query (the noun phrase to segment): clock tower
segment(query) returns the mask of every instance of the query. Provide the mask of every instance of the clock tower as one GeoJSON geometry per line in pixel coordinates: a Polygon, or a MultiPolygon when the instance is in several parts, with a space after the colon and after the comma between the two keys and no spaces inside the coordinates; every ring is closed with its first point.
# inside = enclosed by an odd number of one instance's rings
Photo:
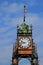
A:
{"type": "Polygon", "coordinates": [[[25,9],[26,7],[24,5],[24,20],[22,24],[18,26],[17,27],[17,39],[13,47],[12,62],[12,65],[18,65],[19,60],[21,60],[18,58],[29,58],[31,63],[31,65],[38,65],[38,56],[36,48],[36,44],[33,42],[32,33],[32,25],[30,25],[30,26],[26,24],[25,19],[25,9]]]}

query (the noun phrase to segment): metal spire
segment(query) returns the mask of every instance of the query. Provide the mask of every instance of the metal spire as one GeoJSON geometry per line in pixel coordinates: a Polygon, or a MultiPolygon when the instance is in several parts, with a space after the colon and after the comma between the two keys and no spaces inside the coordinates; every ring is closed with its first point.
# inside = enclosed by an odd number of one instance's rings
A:
{"type": "Polygon", "coordinates": [[[25,21],[25,16],[26,10],[26,6],[24,4],[24,23],[25,21]]]}

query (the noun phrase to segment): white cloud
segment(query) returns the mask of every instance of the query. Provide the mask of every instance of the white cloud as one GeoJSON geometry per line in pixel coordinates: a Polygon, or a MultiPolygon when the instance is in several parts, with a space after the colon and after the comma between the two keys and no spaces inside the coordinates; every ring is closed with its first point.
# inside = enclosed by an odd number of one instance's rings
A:
{"type": "Polygon", "coordinates": [[[21,12],[23,8],[23,4],[12,3],[8,4],[8,2],[5,2],[0,5],[1,7],[0,6],[1,11],[3,11],[7,13],[7,14],[14,13],[18,11],[18,13],[21,9],[21,12]]]}
{"type": "Polygon", "coordinates": [[[0,46],[0,53],[1,51],[0,56],[0,63],[5,65],[6,64],[9,62],[10,63],[11,63],[12,55],[12,50],[13,46],[11,45],[9,46],[0,46]]]}
{"type": "Polygon", "coordinates": [[[7,6],[8,5],[8,1],[2,1],[4,2],[0,3],[0,6],[7,6]]]}
{"type": "Polygon", "coordinates": [[[29,6],[34,6],[38,5],[37,1],[35,0],[28,0],[27,3],[29,6]]]}
{"type": "MultiPolygon", "coordinates": [[[[43,17],[41,19],[40,14],[28,14],[26,18],[26,23],[35,25],[36,24],[36,25],[42,25],[43,22],[42,21],[43,21],[43,17]],[[42,22],[42,23],[41,23],[42,22]]],[[[23,17],[22,16],[17,18],[12,18],[6,15],[5,17],[3,17],[3,20],[5,25],[11,25],[11,26],[16,26],[19,23],[21,24],[23,22],[23,17]],[[8,22],[9,22],[9,23],[8,22]]]]}
{"type": "Polygon", "coordinates": [[[0,35],[0,45],[7,45],[5,44],[9,45],[7,44],[13,44],[16,40],[16,35],[17,37],[15,28],[10,28],[12,29],[7,28],[9,29],[5,28],[4,33],[2,29],[1,33],[2,32],[0,35]],[[8,31],[7,32],[7,30],[8,30],[8,31]]]}

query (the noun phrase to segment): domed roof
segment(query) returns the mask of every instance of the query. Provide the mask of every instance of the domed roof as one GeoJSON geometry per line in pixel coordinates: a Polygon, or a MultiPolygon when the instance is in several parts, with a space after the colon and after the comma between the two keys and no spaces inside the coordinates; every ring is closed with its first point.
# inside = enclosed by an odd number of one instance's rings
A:
{"type": "Polygon", "coordinates": [[[28,25],[24,22],[18,27],[22,30],[23,29],[27,29],[28,27],[28,25]]]}
{"type": "Polygon", "coordinates": [[[18,33],[31,33],[31,27],[24,22],[19,26],[18,27],[18,33]]]}

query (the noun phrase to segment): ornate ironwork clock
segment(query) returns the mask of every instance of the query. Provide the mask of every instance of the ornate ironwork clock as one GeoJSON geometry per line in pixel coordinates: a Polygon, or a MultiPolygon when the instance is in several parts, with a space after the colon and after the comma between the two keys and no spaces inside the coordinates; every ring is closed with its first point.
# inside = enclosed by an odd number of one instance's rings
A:
{"type": "MultiPolygon", "coordinates": [[[[13,46],[13,50],[12,61],[12,65],[18,65],[19,59],[20,58],[30,58],[31,65],[38,65],[38,55],[36,49],[35,43],[33,42],[32,33],[32,25],[30,25],[30,26],[25,23],[25,17],[24,15],[24,20],[22,24],[19,26],[17,26],[17,40],[15,46],[13,46]]],[[[25,5],[24,8],[25,10],[25,5]]]]}

